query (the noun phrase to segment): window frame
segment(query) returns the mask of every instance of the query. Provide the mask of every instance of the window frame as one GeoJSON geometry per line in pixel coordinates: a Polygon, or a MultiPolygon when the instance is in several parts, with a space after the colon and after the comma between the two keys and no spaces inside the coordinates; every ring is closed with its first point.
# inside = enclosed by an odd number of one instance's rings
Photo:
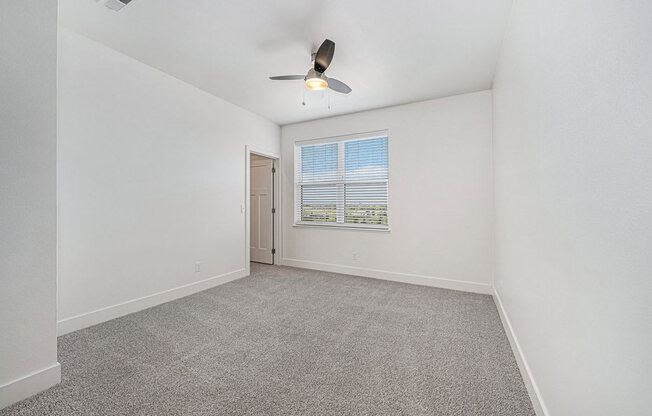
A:
{"type": "Polygon", "coordinates": [[[390,180],[389,167],[390,163],[389,148],[389,129],[369,132],[352,134],[348,135],[294,141],[294,169],[293,186],[294,198],[293,227],[304,227],[359,230],[390,232],[390,180]],[[385,183],[387,188],[387,224],[371,224],[345,223],[345,209],[346,203],[340,204],[336,202],[336,222],[301,221],[301,202],[300,187],[306,185],[337,185],[337,201],[345,201],[345,184],[371,184],[373,183],[385,183]],[[345,180],[345,143],[349,142],[375,138],[387,138],[387,179],[345,180]],[[338,179],[320,182],[304,182],[298,181],[299,175],[295,170],[301,166],[301,146],[329,144],[338,143],[338,179]]]}

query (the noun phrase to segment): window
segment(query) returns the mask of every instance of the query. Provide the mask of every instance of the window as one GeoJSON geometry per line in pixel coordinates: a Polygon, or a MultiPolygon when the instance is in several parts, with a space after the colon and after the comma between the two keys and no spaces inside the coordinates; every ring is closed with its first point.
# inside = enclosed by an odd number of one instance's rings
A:
{"type": "Polygon", "coordinates": [[[295,142],[295,225],[316,225],[361,228],[371,228],[388,229],[388,136],[386,131],[366,134],[316,140],[295,142]]]}

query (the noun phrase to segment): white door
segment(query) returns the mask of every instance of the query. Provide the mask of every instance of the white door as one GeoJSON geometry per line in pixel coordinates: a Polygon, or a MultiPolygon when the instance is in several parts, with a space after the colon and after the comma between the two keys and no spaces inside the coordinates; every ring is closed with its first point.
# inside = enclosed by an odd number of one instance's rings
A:
{"type": "Polygon", "coordinates": [[[273,164],[273,160],[256,156],[252,156],[250,167],[250,257],[251,261],[273,264],[273,215],[272,211],[273,203],[273,177],[272,172],[273,164]]]}

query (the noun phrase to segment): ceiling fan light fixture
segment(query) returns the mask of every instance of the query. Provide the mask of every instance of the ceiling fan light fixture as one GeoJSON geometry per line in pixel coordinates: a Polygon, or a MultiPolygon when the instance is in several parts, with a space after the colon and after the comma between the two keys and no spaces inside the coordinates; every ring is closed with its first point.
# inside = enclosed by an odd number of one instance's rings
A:
{"type": "Polygon", "coordinates": [[[306,87],[312,90],[322,90],[327,89],[328,85],[326,81],[320,78],[310,78],[306,80],[306,87]]]}
{"type": "Polygon", "coordinates": [[[328,83],[326,78],[323,74],[319,73],[313,69],[311,69],[306,77],[306,87],[311,90],[323,90],[328,87],[328,83]]]}

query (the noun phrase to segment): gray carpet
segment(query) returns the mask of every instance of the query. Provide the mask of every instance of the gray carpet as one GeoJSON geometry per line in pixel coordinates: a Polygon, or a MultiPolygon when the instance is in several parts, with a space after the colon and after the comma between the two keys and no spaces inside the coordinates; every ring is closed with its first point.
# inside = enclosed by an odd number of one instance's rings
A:
{"type": "Polygon", "coordinates": [[[40,394],[0,411],[0,415],[417,415],[535,415],[491,296],[487,296],[300,269],[252,264],[252,276],[64,336],[59,338],[59,358],[62,368],[62,383],[40,394]]]}

